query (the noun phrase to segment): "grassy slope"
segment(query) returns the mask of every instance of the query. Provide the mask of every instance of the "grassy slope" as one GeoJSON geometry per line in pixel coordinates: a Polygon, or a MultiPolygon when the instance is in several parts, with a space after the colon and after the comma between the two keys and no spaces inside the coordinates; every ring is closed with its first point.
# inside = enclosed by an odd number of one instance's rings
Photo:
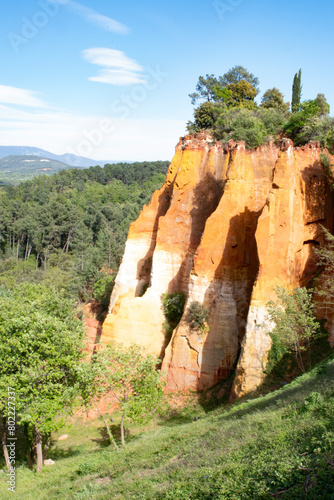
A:
{"type": "MultiPolygon", "coordinates": [[[[45,469],[40,477],[24,467],[18,471],[16,497],[26,499],[173,499],[177,500],[194,499],[227,499],[296,498],[329,499],[334,498],[334,360],[333,356],[312,370],[284,387],[265,396],[250,400],[245,399],[227,408],[222,408],[205,415],[204,411],[196,422],[190,412],[181,419],[168,421],[160,427],[156,438],[151,431],[135,435],[125,449],[118,452],[111,448],[99,448],[100,421],[90,423],[88,428],[81,425],[61,431],[70,434],[69,441],[57,442],[49,455],[56,460],[56,465],[45,469]]],[[[13,493],[6,492],[4,472],[0,476],[0,499],[13,498],[13,493]]]]}

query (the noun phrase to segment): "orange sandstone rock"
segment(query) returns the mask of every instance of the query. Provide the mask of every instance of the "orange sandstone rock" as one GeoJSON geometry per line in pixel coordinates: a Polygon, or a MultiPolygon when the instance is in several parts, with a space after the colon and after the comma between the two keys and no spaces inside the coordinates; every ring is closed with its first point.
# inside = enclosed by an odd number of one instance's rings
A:
{"type": "Polygon", "coordinates": [[[330,227],[331,199],[330,187],[319,161],[321,151],[318,145],[311,144],[302,148],[294,148],[290,140],[283,140],[280,146],[270,144],[252,151],[246,150],[244,144],[231,141],[226,145],[214,143],[208,134],[198,134],[180,139],[163,188],[154,194],[149,205],[144,207],[137,221],[131,225],[124,255],[111,300],[109,313],[103,327],[102,340],[127,343],[136,342],[147,347],[150,352],[164,356],[163,368],[167,373],[167,390],[194,390],[209,387],[227,376],[233,367],[238,364],[232,394],[237,397],[255,388],[262,380],[270,343],[265,323],[266,303],[275,296],[273,288],[277,285],[292,287],[305,282],[315,274],[315,263],[312,248],[321,236],[320,223],[330,227]],[[184,314],[166,349],[163,328],[164,319],[161,307],[161,293],[182,291],[187,298],[184,314]],[[203,335],[191,330],[187,320],[187,312],[192,301],[199,301],[210,311],[209,331],[203,335]]]}

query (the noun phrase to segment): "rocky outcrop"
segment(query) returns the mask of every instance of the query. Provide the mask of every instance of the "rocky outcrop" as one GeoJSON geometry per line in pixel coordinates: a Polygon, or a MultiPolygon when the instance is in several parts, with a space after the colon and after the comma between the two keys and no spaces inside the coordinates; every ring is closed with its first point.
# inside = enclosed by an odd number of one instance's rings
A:
{"type": "Polygon", "coordinates": [[[237,397],[253,389],[261,382],[270,344],[265,324],[266,304],[273,297],[276,284],[292,287],[309,279],[315,271],[312,249],[321,236],[320,223],[331,227],[332,204],[329,183],[319,161],[321,151],[317,143],[294,149],[290,140],[283,140],[279,146],[270,144],[252,151],[246,150],[244,144],[231,141],[226,145],[215,143],[206,133],[181,139],[161,190],[154,194],[149,205],[144,207],[137,221],[131,225],[123,259],[116,281],[109,312],[103,327],[102,340],[126,343],[136,342],[146,346],[148,350],[163,357],[163,368],[167,373],[167,386],[169,390],[203,389],[226,377],[237,364],[233,393],[237,397]],[[164,318],[161,307],[161,293],[183,292],[187,299],[184,314],[168,345],[164,335],[164,318]],[[191,329],[187,317],[189,305],[196,300],[207,308],[210,314],[208,331],[202,334],[191,329]]]}

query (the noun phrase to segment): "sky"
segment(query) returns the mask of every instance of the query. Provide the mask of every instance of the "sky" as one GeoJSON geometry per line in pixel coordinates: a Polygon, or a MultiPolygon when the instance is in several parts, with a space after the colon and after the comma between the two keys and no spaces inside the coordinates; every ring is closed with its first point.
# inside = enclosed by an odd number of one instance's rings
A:
{"type": "Polygon", "coordinates": [[[0,55],[3,67],[0,77],[0,145],[13,145],[39,147],[57,154],[71,153],[99,160],[116,161],[171,160],[179,137],[186,135],[186,122],[193,119],[193,108],[188,94],[194,92],[199,75],[213,74],[218,77],[236,65],[242,65],[259,78],[261,92],[256,100],[260,103],[262,93],[275,86],[284,94],[286,101],[291,101],[291,88],[294,74],[302,69],[302,99],[314,99],[318,93],[324,93],[334,114],[334,67],[332,60],[334,50],[334,3],[330,0],[282,0],[275,2],[264,0],[171,0],[164,2],[149,0],[118,2],[103,0],[18,0],[2,3],[0,21],[0,55]]]}

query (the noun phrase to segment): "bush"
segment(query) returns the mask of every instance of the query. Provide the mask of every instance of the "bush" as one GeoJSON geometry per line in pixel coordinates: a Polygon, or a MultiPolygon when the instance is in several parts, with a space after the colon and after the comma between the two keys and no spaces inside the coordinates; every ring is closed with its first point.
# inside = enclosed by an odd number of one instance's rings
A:
{"type": "Polygon", "coordinates": [[[286,114],[278,110],[271,108],[260,108],[256,111],[256,115],[261,121],[265,127],[268,135],[275,136],[279,134],[282,130],[283,126],[286,121],[286,114]]]}
{"type": "Polygon", "coordinates": [[[326,115],[326,112],[330,109],[323,95],[319,93],[315,100],[305,101],[301,104],[300,111],[293,113],[290,117],[288,121],[284,126],[285,133],[293,140],[296,145],[302,145],[312,140],[319,141],[323,147],[326,141],[326,136],[331,128],[333,128],[333,119],[326,115]]]}
{"type": "Polygon", "coordinates": [[[111,295],[114,285],[115,277],[110,275],[105,275],[99,279],[95,282],[93,292],[93,296],[101,305],[103,310],[107,310],[109,305],[111,295]]]}
{"type": "Polygon", "coordinates": [[[291,291],[285,289],[278,286],[275,289],[277,296],[277,302],[270,301],[267,305],[268,307],[268,318],[274,327],[269,334],[271,337],[277,353],[283,355],[286,351],[294,352],[299,366],[302,372],[305,372],[301,353],[305,348],[305,344],[319,335],[320,331],[320,325],[315,316],[311,292],[303,287],[298,287],[291,291]]]}
{"type": "Polygon", "coordinates": [[[185,302],[185,295],[180,292],[175,292],[171,294],[165,293],[161,297],[162,299],[163,311],[166,318],[168,322],[171,327],[175,328],[179,322],[182,316],[184,308],[185,302]]]}
{"type": "Polygon", "coordinates": [[[334,154],[334,128],[331,128],[327,133],[325,140],[325,145],[328,150],[331,153],[329,154],[334,154]]]}
{"type": "Polygon", "coordinates": [[[330,167],[331,167],[331,160],[329,156],[325,154],[320,154],[320,161],[327,176],[331,176],[332,174],[330,167]]]}
{"type": "Polygon", "coordinates": [[[219,116],[216,123],[215,137],[225,143],[232,139],[236,141],[245,141],[247,148],[255,148],[266,142],[267,136],[267,131],[264,125],[260,119],[256,117],[252,111],[247,109],[230,109],[229,111],[219,116]]]}
{"type": "Polygon", "coordinates": [[[193,301],[190,305],[188,310],[186,319],[191,329],[195,330],[202,334],[206,333],[208,327],[207,323],[209,319],[209,311],[205,307],[205,306],[201,304],[197,301],[193,301]]]}

